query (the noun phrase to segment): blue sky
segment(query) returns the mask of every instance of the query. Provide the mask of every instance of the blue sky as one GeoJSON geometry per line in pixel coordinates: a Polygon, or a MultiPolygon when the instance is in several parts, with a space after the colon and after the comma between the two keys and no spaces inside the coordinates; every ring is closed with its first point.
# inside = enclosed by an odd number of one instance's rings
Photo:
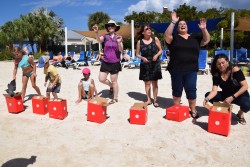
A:
{"type": "Polygon", "coordinates": [[[13,21],[13,19],[20,18],[20,14],[27,14],[35,9],[40,7],[44,7],[55,12],[59,17],[63,18],[65,27],[66,26],[71,30],[88,30],[87,23],[89,15],[97,11],[101,11],[107,13],[112,19],[116,21],[123,22],[124,16],[132,13],[132,11],[138,12],[145,11],[151,11],[162,12],[162,8],[166,6],[170,10],[177,8],[184,3],[191,6],[196,6],[198,11],[202,10],[206,10],[208,8],[217,8],[222,7],[227,8],[242,9],[246,9],[250,10],[250,0],[5,0],[0,7],[1,14],[0,19],[0,26],[9,21],[13,21]]]}

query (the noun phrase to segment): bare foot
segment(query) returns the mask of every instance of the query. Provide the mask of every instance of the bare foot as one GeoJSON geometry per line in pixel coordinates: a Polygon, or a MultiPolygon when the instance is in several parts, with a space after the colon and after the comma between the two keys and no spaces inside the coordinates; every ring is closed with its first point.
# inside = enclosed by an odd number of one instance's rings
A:
{"type": "Polygon", "coordinates": [[[153,103],[154,107],[159,107],[158,101],[157,103],[156,101],[153,103]]]}
{"type": "Polygon", "coordinates": [[[145,102],[147,105],[151,105],[153,103],[151,101],[147,101],[145,102]]]}
{"type": "Polygon", "coordinates": [[[77,103],[77,104],[81,102],[82,100],[83,99],[79,99],[74,102],[77,103]]]}

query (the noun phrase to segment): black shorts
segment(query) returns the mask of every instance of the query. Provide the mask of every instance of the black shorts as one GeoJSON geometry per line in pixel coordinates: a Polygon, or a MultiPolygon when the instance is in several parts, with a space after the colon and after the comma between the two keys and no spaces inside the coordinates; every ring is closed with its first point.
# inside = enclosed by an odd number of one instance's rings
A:
{"type": "Polygon", "coordinates": [[[81,97],[83,98],[81,99],[88,99],[89,98],[88,95],[88,91],[85,91],[84,89],[85,95],[81,97]]]}
{"type": "Polygon", "coordinates": [[[111,74],[115,74],[120,73],[118,72],[122,70],[120,61],[115,63],[108,63],[103,61],[101,64],[101,66],[100,71],[103,72],[107,72],[111,74]]]}
{"type": "Polygon", "coordinates": [[[52,92],[59,93],[61,88],[61,83],[57,83],[51,90],[49,87],[51,84],[51,82],[47,88],[46,92],[52,92]]]}

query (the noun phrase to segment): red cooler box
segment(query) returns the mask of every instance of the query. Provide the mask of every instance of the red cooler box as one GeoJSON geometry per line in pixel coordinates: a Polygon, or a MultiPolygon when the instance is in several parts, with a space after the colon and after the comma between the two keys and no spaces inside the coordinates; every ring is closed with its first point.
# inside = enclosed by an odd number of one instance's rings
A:
{"type": "Polygon", "coordinates": [[[48,105],[49,117],[52,118],[59,119],[63,120],[68,115],[67,108],[67,103],[65,99],[51,99],[48,101],[48,105]]]}
{"type": "Polygon", "coordinates": [[[21,95],[21,93],[17,93],[12,97],[8,94],[3,94],[5,97],[8,110],[11,113],[18,113],[24,111],[24,107],[21,95]]]}
{"type": "Polygon", "coordinates": [[[40,96],[35,96],[32,98],[32,102],[33,112],[35,114],[39,114],[44,115],[48,113],[48,99],[44,97],[40,96]]]}
{"type": "Polygon", "coordinates": [[[232,105],[227,104],[225,103],[215,102],[214,101],[213,106],[210,107],[210,110],[208,120],[208,132],[214,133],[226,136],[228,136],[230,131],[232,110],[232,105]]]}
{"type": "Polygon", "coordinates": [[[93,122],[100,123],[98,124],[105,122],[106,120],[107,104],[108,99],[96,96],[95,98],[88,100],[87,113],[87,120],[93,122]]]}
{"type": "Polygon", "coordinates": [[[130,109],[130,123],[132,124],[136,124],[145,125],[147,121],[148,115],[147,104],[145,103],[134,103],[134,104],[130,109]]]}
{"type": "Polygon", "coordinates": [[[172,106],[168,108],[166,108],[166,119],[175,121],[180,122],[188,118],[189,118],[189,113],[190,111],[188,106],[177,105],[173,105],[175,106],[172,106]]]}

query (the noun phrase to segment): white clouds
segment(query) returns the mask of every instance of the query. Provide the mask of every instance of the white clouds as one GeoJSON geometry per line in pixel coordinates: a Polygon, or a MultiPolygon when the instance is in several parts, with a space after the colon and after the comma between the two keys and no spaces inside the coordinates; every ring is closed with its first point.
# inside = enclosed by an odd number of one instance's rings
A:
{"type": "Polygon", "coordinates": [[[128,11],[124,14],[127,15],[128,15],[132,13],[133,11],[138,12],[154,11],[162,13],[163,7],[169,7],[167,8],[171,11],[174,9],[179,8],[179,6],[185,3],[189,6],[193,6],[197,7],[197,11],[203,11],[210,8],[218,8],[222,7],[227,8],[241,9],[245,9],[250,8],[250,1],[248,0],[239,0],[235,1],[225,0],[140,0],[139,2],[135,4],[128,7],[128,11]]]}
{"type": "Polygon", "coordinates": [[[82,6],[100,6],[104,3],[103,2],[102,0],[86,0],[82,1],[76,0],[41,0],[39,1],[34,1],[26,3],[23,3],[22,6],[36,6],[33,8],[44,7],[48,8],[52,7],[56,7],[61,5],[66,6],[73,6],[77,7],[82,6]]]}

